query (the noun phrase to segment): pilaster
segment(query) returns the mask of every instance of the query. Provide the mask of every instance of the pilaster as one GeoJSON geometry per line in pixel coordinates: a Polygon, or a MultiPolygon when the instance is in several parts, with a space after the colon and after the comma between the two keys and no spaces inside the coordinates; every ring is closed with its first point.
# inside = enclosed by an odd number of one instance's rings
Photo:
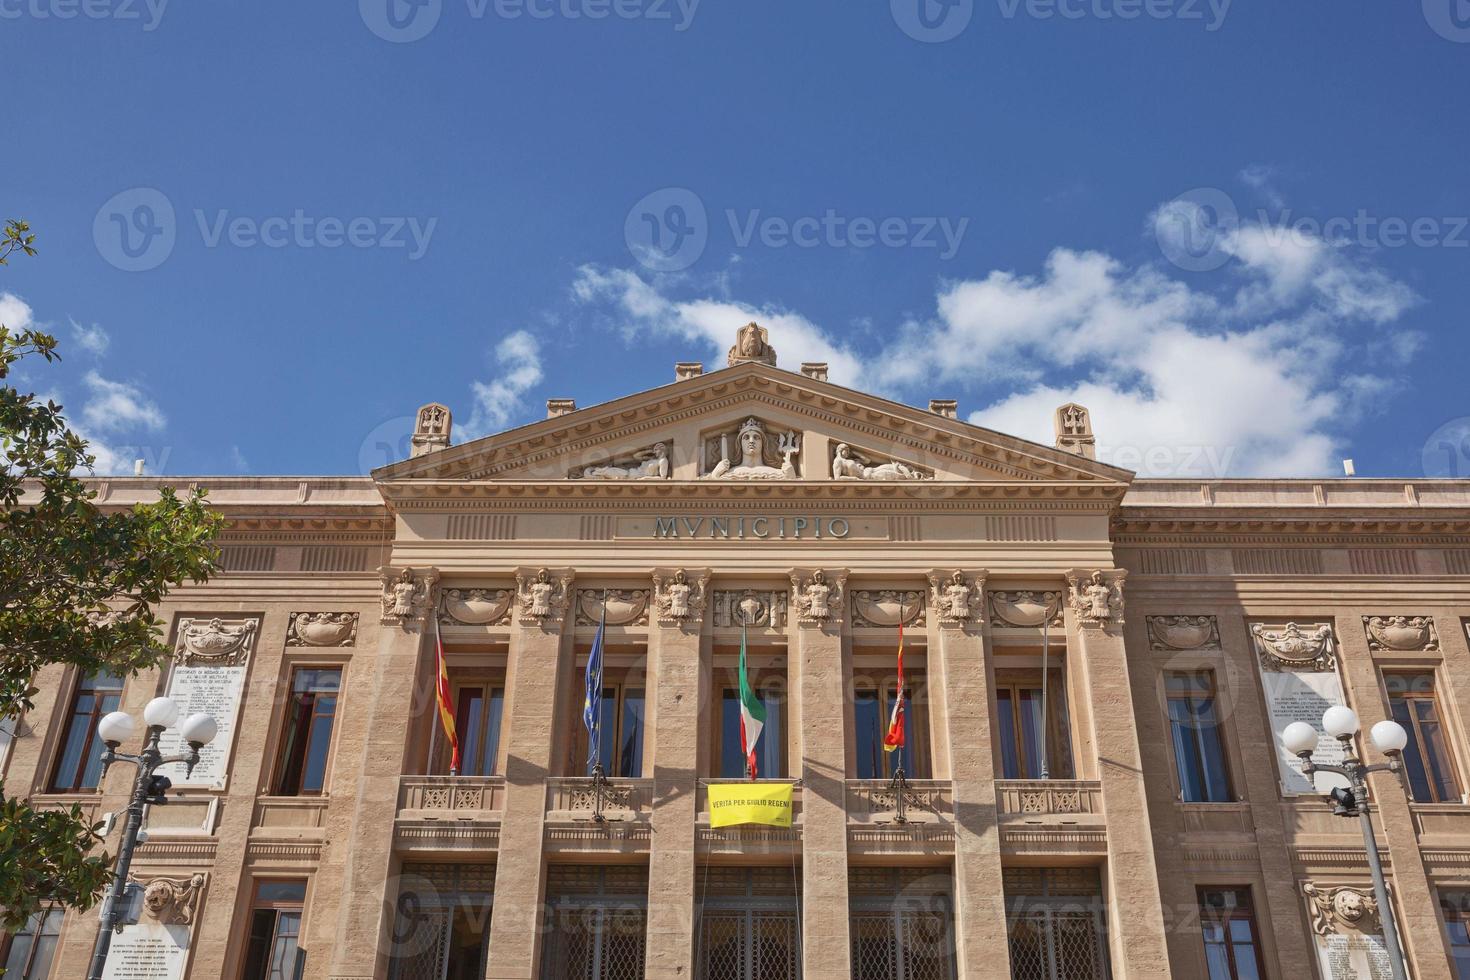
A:
{"type": "MultiPolygon", "coordinates": [[[[518,600],[517,625],[510,638],[507,684],[507,715],[502,729],[508,734],[504,810],[497,862],[487,980],[532,980],[539,973],[545,881],[543,850],[547,777],[553,774],[561,693],[570,682],[573,647],[571,631],[573,580],[571,569],[553,569],[550,576],[557,591],[547,594],[547,605],[535,605],[524,587],[518,600]]],[[[519,583],[535,582],[539,569],[521,568],[516,575],[519,583]]]]}
{"type": "Polygon", "coordinates": [[[705,601],[710,572],[705,569],[686,571],[687,583],[693,590],[686,614],[681,617],[667,600],[667,587],[676,570],[659,570],[655,575],[655,610],[649,630],[650,696],[650,733],[645,750],[653,762],[654,795],[645,976],[651,980],[687,980],[694,975],[696,900],[696,819],[700,749],[704,715],[710,700],[709,658],[702,653],[707,631],[708,614],[705,601]]]}
{"type": "Polygon", "coordinates": [[[1108,878],[1109,926],[1115,978],[1122,980],[1170,977],[1161,898],[1130,679],[1123,627],[1122,583],[1126,572],[1109,570],[1095,579],[1090,569],[1069,572],[1070,600],[1066,615],[1069,650],[1078,650],[1092,709],[1092,728],[1108,830],[1108,878]]]}
{"type": "Polygon", "coordinates": [[[824,609],[813,607],[811,590],[817,570],[797,569],[792,572],[793,590],[790,623],[791,666],[795,675],[790,684],[799,702],[800,766],[797,771],[802,783],[803,976],[808,980],[850,980],[850,962],[846,790],[845,664],[844,633],[847,619],[846,570],[822,570],[829,590],[824,609]]]}
{"type": "Polygon", "coordinates": [[[943,715],[956,828],[953,876],[956,914],[956,952],[961,980],[1004,980],[1011,976],[995,785],[994,721],[991,706],[994,677],[993,662],[988,658],[984,609],[984,571],[962,572],[947,569],[930,572],[929,679],[934,703],[943,715]],[[960,591],[961,586],[969,590],[968,600],[960,591]]]}

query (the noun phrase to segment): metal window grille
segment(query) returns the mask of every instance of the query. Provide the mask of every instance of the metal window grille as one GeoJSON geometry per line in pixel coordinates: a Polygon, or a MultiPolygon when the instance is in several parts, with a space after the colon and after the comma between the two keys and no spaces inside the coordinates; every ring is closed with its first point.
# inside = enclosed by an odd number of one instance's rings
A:
{"type": "MultiPolygon", "coordinates": [[[[489,913],[493,899],[495,872],[494,865],[408,864],[402,870],[390,941],[391,977],[395,980],[446,980],[456,955],[466,955],[452,946],[455,916],[479,918],[482,933],[488,937],[489,913]]],[[[478,975],[483,975],[488,948],[488,940],[478,952],[478,975]]]]}
{"type": "Polygon", "coordinates": [[[548,873],[547,898],[548,930],[544,940],[543,977],[547,980],[641,980],[644,974],[647,890],[647,872],[645,868],[577,866],[552,866],[548,873]]]}
{"type": "Polygon", "coordinates": [[[1101,882],[1095,869],[1027,869],[1005,869],[1009,944],[1013,980],[1107,980],[1110,976],[1107,955],[1105,910],[1101,897],[1101,882]]]}
{"type": "Polygon", "coordinates": [[[949,873],[914,869],[851,869],[849,877],[852,977],[856,980],[955,980],[954,926],[953,882],[949,873]]]}
{"type": "Polygon", "coordinates": [[[721,868],[702,871],[703,894],[697,953],[701,980],[797,980],[801,977],[800,918],[797,881],[790,869],[755,869],[721,868]]]}

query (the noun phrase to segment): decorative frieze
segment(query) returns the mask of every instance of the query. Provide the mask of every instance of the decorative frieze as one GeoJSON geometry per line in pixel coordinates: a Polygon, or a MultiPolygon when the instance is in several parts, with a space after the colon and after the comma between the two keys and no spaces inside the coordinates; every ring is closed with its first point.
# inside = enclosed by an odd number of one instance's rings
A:
{"type": "Polygon", "coordinates": [[[791,573],[792,603],[797,611],[798,622],[804,624],[836,623],[841,622],[847,573],[845,569],[830,572],[820,568],[809,571],[797,569],[791,573]]]}
{"type": "Polygon", "coordinates": [[[916,590],[854,590],[852,594],[852,625],[856,627],[877,628],[891,628],[899,626],[921,627],[925,625],[925,605],[923,592],[916,590]]]}
{"type": "Polygon", "coordinates": [[[660,624],[664,626],[676,626],[686,624],[696,625],[701,621],[707,602],[708,587],[711,573],[709,569],[696,569],[692,576],[685,568],[670,569],[655,569],[653,576],[653,590],[660,624]]]}
{"type": "Polygon", "coordinates": [[[764,590],[746,589],[742,590],[714,590],[713,619],[715,627],[738,628],[743,626],[774,629],[784,629],[788,620],[789,594],[784,590],[764,590]]]}
{"type": "Polygon", "coordinates": [[[417,569],[406,567],[382,566],[379,570],[382,593],[381,599],[383,614],[381,621],[383,625],[407,627],[412,624],[421,624],[427,621],[433,587],[438,579],[438,570],[433,568],[417,569]]]}
{"type": "Polygon", "coordinates": [[[650,589],[578,589],[575,624],[581,626],[596,626],[603,620],[604,612],[606,624],[612,626],[648,626],[649,619],[650,589]]]}
{"type": "Polygon", "coordinates": [[[1439,650],[1439,643],[1433,619],[1426,616],[1410,617],[1400,615],[1396,616],[1362,616],[1369,647],[1371,651],[1421,652],[1439,650]]]}
{"type": "Polygon", "coordinates": [[[1219,650],[1221,646],[1217,620],[1215,616],[1147,616],[1146,623],[1151,649],[1155,651],[1189,651],[1206,649],[1219,650]]]}
{"type": "Polygon", "coordinates": [[[987,592],[990,623],[994,628],[1039,628],[1044,624],[1060,629],[1065,626],[1062,608],[1062,593],[1058,591],[1013,590],[987,592]]]}
{"type": "Polygon", "coordinates": [[[286,641],[286,646],[331,647],[349,647],[355,645],[358,622],[358,612],[293,612],[289,619],[286,641]]]}
{"type": "Polygon", "coordinates": [[[518,569],[516,574],[517,590],[520,612],[519,620],[522,626],[550,626],[561,622],[571,601],[573,573],[570,569],[559,569],[554,575],[551,569],[543,567],[533,571],[527,568],[518,569]]]}
{"type": "Polygon", "coordinates": [[[656,480],[669,479],[671,475],[671,451],[669,442],[661,441],[630,454],[615,457],[606,463],[586,466],[573,471],[570,475],[572,479],[595,480],[656,480]]]}
{"type": "Polygon", "coordinates": [[[1127,574],[1125,570],[1102,571],[1094,570],[1084,578],[1080,570],[1074,570],[1067,575],[1069,591],[1069,603],[1082,628],[1101,628],[1111,625],[1124,625],[1124,603],[1122,587],[1127,574]]]}
{"type": "Polygon", "coordinates": [[[481,626],[504,625],[508,623],[515,593],[507,589],[443,589],[440,605],[439,622],[446,625],[462,625],[481,626]]]}

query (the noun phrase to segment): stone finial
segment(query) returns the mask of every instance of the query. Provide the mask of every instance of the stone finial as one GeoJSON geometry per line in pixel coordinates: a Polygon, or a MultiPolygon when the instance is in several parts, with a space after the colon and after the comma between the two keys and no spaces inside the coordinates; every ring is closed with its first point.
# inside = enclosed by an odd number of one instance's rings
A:
{"type": "Polygon", "coordinates": [[[931,399],[929,403],[929,410],[933,413],[948,418],[957,419],[958,415],[958,402],[954,399],[931,399]]]}
{"type": "Polygon", "coordinates": [[[777,365],[776,351],[770,344],[767,330],[752,321],[738,330],[735,344],[728,353],[728,366],[732,367],[742,363],[755,362],[767,364],[773,367],[777,365]]]}
{"type": "Polygon", "coordinates": [[[411,457],[418,457],[437,450],[448,448],[450,441],[452,418],[450,410],[442,404],[430,403],[420,408],[417,413],[414,432],[411,438],[411,457]]]}
{"type": "Polygon", "coordinates": [[[681,381],[688,380],[702,376],[704,372],[704,367],[702,362],[676,362],[675,369],[676,377],[676,381],[681,381]]]}
{"type": "Polygon", "coordinates": [[[812,379],[820,381],[828,381],[828,364],[824,362],[804,362],[801,366],[801,373],[805,376],[812,379]]]}
{"type": "Polygon", "coordinates": [[[1096,459],[1096,442],[1088,409],[1076,403],[1070,403],[1059,407],[1056,411],[1054,421],[1057,448],[1090,459],[1096,459]]]}
{"type": "Polygon", "coordinates": [[[547,419],[555,418],[570,414],[577,411],[576,401],[572,399],[547,399],[547,419]]]}

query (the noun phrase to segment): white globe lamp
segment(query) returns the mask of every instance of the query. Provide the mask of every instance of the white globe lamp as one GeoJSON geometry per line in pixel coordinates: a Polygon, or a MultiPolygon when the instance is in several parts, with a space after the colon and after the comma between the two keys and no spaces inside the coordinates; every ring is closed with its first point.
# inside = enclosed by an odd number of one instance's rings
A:
{"type": "Polygon", "coordinates": [[[150,701],[144,708],[143,714],[145,722],[151,727],[167,728],[176,722],[180,713],[180,709],[177,703],[168,697],[159,697],[150,701]]]}
{"type": "Polygon", "coordinates": [[[1299,756],[1313,752],[1317,747],[1319,740],[1319,734],[1309,723],[1298,721],[1290,724],[1283,730],[1282,736],[1283,744],[1293,754],[1299,756]]]}
{"type": "Polygon", "coordinates": [[[1386,755],[1394,755],[1403,751],[1407,744],[1408,736],[1404,728],[1398,723],[1392,720],[1385,720],[1377,723],[1370,729],[1370,739],[1377,748],[1386,755]]]}
{"type": "Polygon", "coordinates": [[[1351,738],[1359,731],[1360,723],[1357,714],[1351,709],[1342,705],[1336,705],[1327,709],[1323,715],[1323,728],[1329,735],[1340,740],[1346,740],[1351,738]]]}
{"type": "Polygon", "coordinates": [[[110,745],[117,745],[131,738],[135,729],[134,719],[126,713],[121,711],[116,711],[106,715],[99,721],[97,730],[104,743],[110,745]]]}

